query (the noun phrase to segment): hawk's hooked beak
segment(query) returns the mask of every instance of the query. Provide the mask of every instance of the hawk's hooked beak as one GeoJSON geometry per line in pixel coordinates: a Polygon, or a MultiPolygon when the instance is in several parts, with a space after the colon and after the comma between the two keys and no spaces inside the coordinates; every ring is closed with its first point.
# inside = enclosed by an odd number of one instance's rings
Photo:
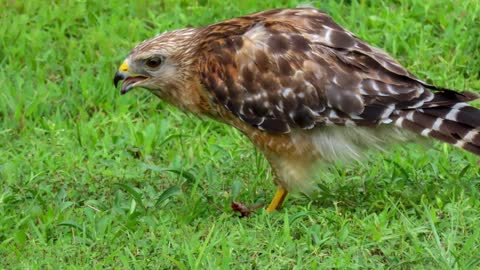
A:
{"type": "Polygon", "coordinates": [[[127,76],[123,73],[119,71],[118,70],[115,74],[113,81],[116,89],[118,86],[118,82],[124,80],[126,77],[127,76]]]}
{"type": "Polygon", "coordinates": [[[113,82],[116,88],[117,87],[119,82],[123,80],[122,86],[120,92],[122,95],[126,93],[130,90],[138,85],[137,83],[147,79],[147,77],[140,75],[131,75],[128,71],[128,63],[124,61],[115,74],[113,81],[113,82]]]}

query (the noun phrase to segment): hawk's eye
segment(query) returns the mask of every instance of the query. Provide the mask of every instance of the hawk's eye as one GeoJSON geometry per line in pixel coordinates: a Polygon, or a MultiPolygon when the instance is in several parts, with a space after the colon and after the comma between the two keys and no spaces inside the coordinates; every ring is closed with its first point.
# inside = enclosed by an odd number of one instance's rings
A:
{"type": "Polygon", "coordinates": [[[157,68],[162,63],[162,59],[159,57],[153,57],[146,60],[146,65],[150,68],[157,68]]]}

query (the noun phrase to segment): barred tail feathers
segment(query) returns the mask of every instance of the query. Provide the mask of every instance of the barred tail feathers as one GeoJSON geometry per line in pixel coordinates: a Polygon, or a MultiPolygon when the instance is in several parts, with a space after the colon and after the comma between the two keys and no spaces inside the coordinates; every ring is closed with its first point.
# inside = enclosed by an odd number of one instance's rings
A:
{"type": "Polygon", "coordinates": [[[398,116],[395,122],[396,126],[410,130],[423,136],[430,137],[464,149],[477,155],[480,155],[480,110],[473,107],[462,101],[451,106],[444,106],[404,110],[398,111],[398,116]]]}

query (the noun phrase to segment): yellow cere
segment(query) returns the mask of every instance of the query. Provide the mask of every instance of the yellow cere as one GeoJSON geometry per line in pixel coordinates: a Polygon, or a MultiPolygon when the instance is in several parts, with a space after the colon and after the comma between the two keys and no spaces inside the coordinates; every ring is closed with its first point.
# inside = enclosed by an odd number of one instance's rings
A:
{"type": "Polygon", "coordinates": [[[119,70],[123,72],[127,72],[128,70],[128,66],[127,62],[123,62],[119,68],[119,70]]]}

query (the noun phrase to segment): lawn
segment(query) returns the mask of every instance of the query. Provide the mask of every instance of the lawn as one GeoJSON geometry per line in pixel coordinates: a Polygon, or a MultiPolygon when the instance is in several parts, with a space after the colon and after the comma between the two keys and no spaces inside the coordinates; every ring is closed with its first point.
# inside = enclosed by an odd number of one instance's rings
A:
{"type": "MultiPolygon", "coordinates": [[[[294,7],[305,1],[223,1],[219,0],[111,1],[23,1],[4,0],[0,4],[0,269],[325,269],[480,269],[480,172],[476,156],[443,144],[398,146],[388,153],[371,153],[363,163],[339,164],[321,170],[318,192],[309,197],[299,194],[290,196],[282,210],[269,215],[261,208],[248,218],[239,218],[229,205],[233,200],[253,204],[268,203],[275,191],[267,162],[238,131],[212,121],[203,121],[178,111],[140,88],[122,97],[111,82],[117,67],[136,43],[164,31],[189,26],[198,26],[256,11],[276,7],[294,7]]],[[[322,0],[311,4],[328,12],[342,25],[360,37],[390,53],[413,73],[425,80],[448,88],[480,90],[480,2],[476,0],[441,0],[350,1],[322,0]]]]}

